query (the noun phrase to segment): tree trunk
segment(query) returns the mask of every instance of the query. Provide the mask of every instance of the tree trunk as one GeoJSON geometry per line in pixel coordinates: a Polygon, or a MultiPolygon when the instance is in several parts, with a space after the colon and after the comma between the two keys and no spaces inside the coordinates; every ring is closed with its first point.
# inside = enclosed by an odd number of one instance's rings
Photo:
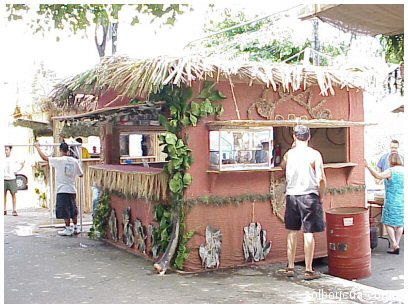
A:
{"type": "Polygon", "coordinates": [[[175,204],[175,214],[173,217],[173,221],[172,234],[168,245],[165,252],[158,262],[154,264],[154,267],[160,275],[164,275],[166,271],[169,267],[172,259],[176,251],[178,245],[180,226],[180,203],[178,200],[175,204]]]}
{"type": "Polygon", "coordinates": [[[95,42],[100,58],[104,57],[105,55],[106,44],[108,31],[108,26],[104,24],[102,24],[95,27],[95,34],[94,39],[95,37],[95,42]],[[102,41],[99,45],[98,38],[98,27],[102,27],[102,41]]]}
{"type": "Polygon", "coordinates": [[[117,46],[118,28],[118,22],[114,22],[116,23],[112,23],[111,27],[112,33],[112,55],[115,55],[117,50],[117,46]]]}

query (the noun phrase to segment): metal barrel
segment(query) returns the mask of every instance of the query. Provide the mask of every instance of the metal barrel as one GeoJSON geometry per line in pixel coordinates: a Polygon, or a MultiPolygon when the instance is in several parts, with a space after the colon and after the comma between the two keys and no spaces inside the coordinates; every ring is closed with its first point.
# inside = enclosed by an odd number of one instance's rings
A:
{"type": "Polygon", "coordinates": [[[329,274],[335,276],[351,280],[367,277],[371,275],[371,256],[370,239],[369,210],[363,207],[339,207],[326,210],[326,217],[327,229],[326,227],[327,238],[328,260],[329,274]]]}

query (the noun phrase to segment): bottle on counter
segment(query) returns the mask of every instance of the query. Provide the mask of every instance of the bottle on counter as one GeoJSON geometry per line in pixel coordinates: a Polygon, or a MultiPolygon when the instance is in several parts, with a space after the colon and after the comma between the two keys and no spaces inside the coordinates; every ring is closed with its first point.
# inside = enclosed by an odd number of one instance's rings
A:
{"type": "Polygon", "coordinates": [[[279,144],[278,143],[275,147],[274,152],[274,166],[279,166],[281,162],[281,148],[279,144]]]}

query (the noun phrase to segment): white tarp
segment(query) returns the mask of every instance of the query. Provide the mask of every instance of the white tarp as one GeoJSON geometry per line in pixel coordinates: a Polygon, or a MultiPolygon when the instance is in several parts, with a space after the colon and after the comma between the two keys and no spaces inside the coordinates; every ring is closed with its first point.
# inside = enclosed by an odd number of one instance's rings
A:
{"type": "Polygon", "coordinates": [[[304,6],[299,13],[299,18],[303,20],[309,19],[315,17],[344,31],[375,36],[380,34],[387,35],[396,35],[404,33],[404,4],[314,4],[304,6]]]}

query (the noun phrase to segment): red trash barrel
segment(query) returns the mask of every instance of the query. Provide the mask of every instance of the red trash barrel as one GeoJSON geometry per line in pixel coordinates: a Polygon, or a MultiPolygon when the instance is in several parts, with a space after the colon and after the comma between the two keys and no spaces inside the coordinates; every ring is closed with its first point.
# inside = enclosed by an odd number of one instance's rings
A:
{"type": "Polygon", "coordinates": [[[339,207],[326,210],[326,225],[329,274],[346,279],[357,279],[366,277],[371,275],[371,258],[370,237],[369,214],[368,209],[361,207],[339,207]]]}

